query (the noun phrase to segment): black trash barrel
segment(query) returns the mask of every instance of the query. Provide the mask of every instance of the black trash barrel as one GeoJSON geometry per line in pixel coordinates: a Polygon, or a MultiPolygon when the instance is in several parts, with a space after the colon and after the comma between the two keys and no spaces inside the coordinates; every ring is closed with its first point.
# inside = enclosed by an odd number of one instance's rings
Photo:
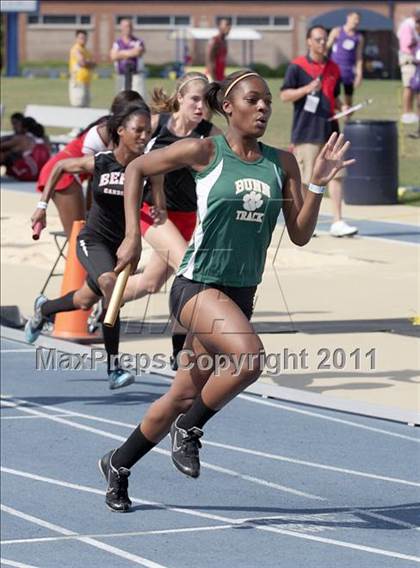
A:
{"type": "Polygon", "coordinates": [[[345,138],[351,142],[351,147],[346,157],[356,158],[356,163],[348,168],[343,186],[344,200],[346,204],[363,205],[396,204],[398,200],[398,141],[397,126],[395,121],[369,120],[356,120],[346,124],[344,130],[345,138]]]}

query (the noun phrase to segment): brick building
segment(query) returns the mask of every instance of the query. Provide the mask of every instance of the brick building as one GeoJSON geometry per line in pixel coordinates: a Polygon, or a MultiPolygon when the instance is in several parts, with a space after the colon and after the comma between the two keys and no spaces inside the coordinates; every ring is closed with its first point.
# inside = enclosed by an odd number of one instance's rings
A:
{"type": "MultiPolygon", "coordinates": [[[[118,29],[119,19],[124,16],[133,17],[135,33],[145,40],[147,48],[146,62],[162,63],[176,60],[176,41],[169,38],[171,32],[190,27],[214,27],[219,16],[231,16],[234,26],[245,26],[261,33],[261,40],[253,42],[251,51],[240,41],[231,41],[229,45],[229,63],[237,65],[248,63],[250,51],[254,62],[262,62],[273,67],[288,61],[305,50],[305,37],[306,29],[314,18],[340,9],[369,11],[387,21],[389,30],[370,30],[383,53],[382,57],[392,66],[395,62],[391,50],[395,50],[395,37],[393,33],[401,20],[409,15],[416,4],[412,2],[392,2],[274,1],[203,1],[199,2],[185,1],[131,1],[127,0],[111,1],[74,0],[70,2],[49,0],[40,0],[38,14],[19,14],[19,58],[21,62],[67,59],[69,47],[73,43],[75,29],[86,29],[89,33],[89,46],[98,62],[107,62],[110,48],[118,29]]],[[[203,64],[205,42],[197,40],[188,40],[188,46],[194,64],[203,64]]]]}

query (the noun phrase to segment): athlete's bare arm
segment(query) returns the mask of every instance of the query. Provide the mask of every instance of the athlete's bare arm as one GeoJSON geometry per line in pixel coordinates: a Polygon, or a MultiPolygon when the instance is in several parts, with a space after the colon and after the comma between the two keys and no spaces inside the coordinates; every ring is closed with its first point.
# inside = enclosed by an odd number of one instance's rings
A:
{"type": "MultiPolygon", "coordinates": [[[[64,173],[70,173],[74,174],[83,173],[93,173],[95,164],[94,155],[90,155],[84,157],[61,160],[56,163],[51,172],[46,183],[41,197],[41,201],[48,202],[52,196],[55,187],[60,177],[64,173]]],[[[38,222],[41,222],[43,229],[46,225],[46,209],[37,208],[31,217],[32,227],[38,222]]]]}
{"type": "Polygon", "coordinates": [[[138,204],[141,200],[143,189],[143,181],[146,176],[153,176],[166,173],[184,167],[190,167],[199,171],[209,164],[213,156],[214,150],[214,145],[211,138],[204,139],[193,139],[183,140],[141,156],[132,161],[127,167],[125,175],[124,192],[124,198],[126,229],[126,236],[117,253],[118,261],[116,268],[116,272],[122,271],[127,264],[131,264],[133,272],[137,266],[141,252],[141,241],[139,231],[139,215],[138,204]]]}

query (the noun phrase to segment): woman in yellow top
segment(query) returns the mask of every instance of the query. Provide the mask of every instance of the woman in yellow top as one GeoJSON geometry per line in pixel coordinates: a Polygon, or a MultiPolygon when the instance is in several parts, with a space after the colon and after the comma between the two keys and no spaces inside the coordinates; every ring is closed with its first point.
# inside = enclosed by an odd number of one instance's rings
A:
{"type": "Polygon", "coordinates": [[[86,47],[87,39],[87,32],[83,30],[76,30],[76,40],[70,51],[69,64],[70,81],[69,84],[69,97],[71,106],[78,107],[90,107],[90,85],[92,77],[92,69],[96,66],[91,54],[86,47]]]}

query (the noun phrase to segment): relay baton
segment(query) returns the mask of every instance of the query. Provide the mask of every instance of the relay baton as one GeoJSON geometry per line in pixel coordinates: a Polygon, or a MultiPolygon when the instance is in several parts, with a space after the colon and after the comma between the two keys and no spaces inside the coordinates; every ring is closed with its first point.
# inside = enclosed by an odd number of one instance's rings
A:
{"type": "Polygon", "coordinates": [[[333,116],[328,119],[328,121],[336,120],[340,118],[342,118],[367,106],[373,102],[373,99],[366,99],[366,100],[353,106],[346,110],[337,113],[333,116]]]}
{"type": "Polygon", "coordinates": [[[43,226],[41,222],[40,221],[36,223],[35,224],[32,230],[33,230],[32,239],[35,240],[39,240],[41,231],[42,231],[44,227],[43,226]]]}
{"type": "Polygon", "coordinates": [[[124,292],[128,278],[131,272],[131,265],[127,265],[122,272],[120,272],[117,278],[116,282],[105,317],[104,321],[104,325],[108,327],[113,327],[117,318],[122,302],[124,292]]]}

